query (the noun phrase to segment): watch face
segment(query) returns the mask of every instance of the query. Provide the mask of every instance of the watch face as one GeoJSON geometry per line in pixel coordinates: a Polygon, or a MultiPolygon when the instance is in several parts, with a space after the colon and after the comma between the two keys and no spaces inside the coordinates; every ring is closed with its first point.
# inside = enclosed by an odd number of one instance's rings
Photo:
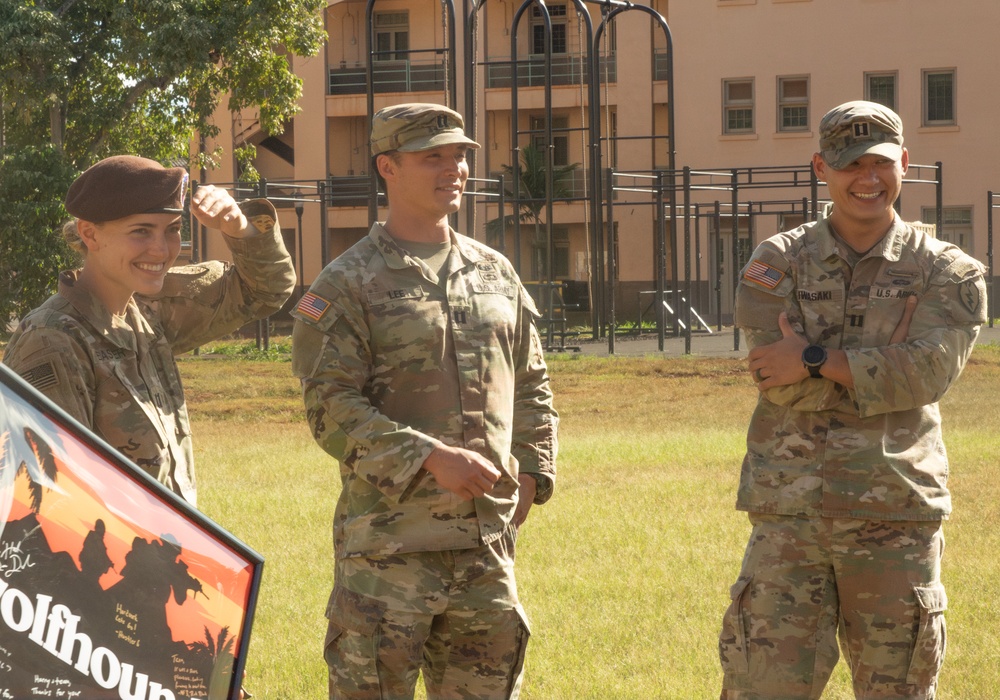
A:
{"type": "Polygon", "coordinates": [[[826,352],[823,347],[815,345],[809,345],[803,352],[802,358],[804,363],[807,365],[815,365],[823,363],[826,357],[826,352]]]}

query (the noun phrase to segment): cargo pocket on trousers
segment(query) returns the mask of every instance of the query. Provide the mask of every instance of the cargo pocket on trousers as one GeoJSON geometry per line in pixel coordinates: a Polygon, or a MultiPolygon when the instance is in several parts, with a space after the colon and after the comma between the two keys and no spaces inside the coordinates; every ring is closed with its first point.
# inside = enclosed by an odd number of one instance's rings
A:
{"type": "Polygon", "coordinates": [[[523,677],[524,663],[527,644],[530,636],[530,629],[526,614],[519,603],[512,611],[517,617],[516,623],[515,640],[516,648],[514,653],[516,654],[514,663],[511,667],[506,697],[518,697],[523,677]]]}
{"type": "Polygon", "coordinates": [[[725,614],[719,640],[719,653],[721,665],[726,675],[744,675],[749,672],[748,651],[748,637],[744,621],[744,610],[747,603],[746,598],[749,593],[749,586],[752,579],[740,579],[730,588],[730,604],[725,614]]]}
{"type": "Polygon", "coordinates": [[[939,583],[924,587],[914,587],[915,598],[919,609],[919,625],[912,652],[907,677],[907,683],[920,686],[927,686],[934,682],[942,666],[946,647],[946,626],[944,613],[947,607],[947,599],[943,585],[939,583]]]}
{"type": "Polygon", "coordinates": [[[386,608],[385,604],[379,601],[345,589],[335,585],[327,604],[326,615],[329,621],[324,647],[324,657],[331,668],[343,665],[345,652],[356,655],[351,663],[357,663],[358,658],[369,660],[374,668],[378,650],[378,640],[375,634],[384,615],[386,608]],[[344,645],[350,645],[351,649],[346,649],[344,645]],[[350,635],[344,633],[355,633],[350,635]]]}

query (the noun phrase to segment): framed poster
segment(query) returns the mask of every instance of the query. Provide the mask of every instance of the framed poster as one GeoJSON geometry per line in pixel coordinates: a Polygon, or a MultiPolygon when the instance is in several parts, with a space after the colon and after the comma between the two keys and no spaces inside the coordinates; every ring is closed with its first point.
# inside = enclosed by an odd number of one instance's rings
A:
{"type": "Polygon", "coordinates": [[[150,477],[0,363],[0,700],[41,698],[141,700],[226,700],[238,697],[264,559],[150,477]]]}

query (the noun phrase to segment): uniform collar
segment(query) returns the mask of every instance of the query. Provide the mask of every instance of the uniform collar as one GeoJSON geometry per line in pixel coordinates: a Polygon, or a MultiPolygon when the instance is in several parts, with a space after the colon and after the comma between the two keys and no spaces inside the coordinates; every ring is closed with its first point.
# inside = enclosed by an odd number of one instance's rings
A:
{"type": "Polygon", "coordinates": [[[115,316],[99,299],[86,289],[78,284],[79,270],[60,272],[58,283],[58,293],[73,306],[80,318],[90,325],[95,334],[104,338],[116,346],[135,351],[135,331],[129,322],[136,323],[136,317],[140,315],[134,299],[129,300],[125,319],[115,316]]]}
{"type": "MultiPolygon", "coordinates": [[[[404,269],[408,267],[415,267],[420,268],[424,275],[436,281],[436,275],[421,261],[410,256],[384,228],[380,223],[375,222],[368,234],[387,265],[391,269],[404,269]]],[[[481,250],[476,246],[472,244],[471,240],[449,228],[449,234],[452,245],[452,255],[458,254],[465,265],[486,261],[492,262],[497,258],[492,254],[481,250]]]]}
{"type": "MultiPolygon", "coordinates": [[[[878,256],[890,261],[898,261],[902,255],[903,239],[907,226],[896,213],[892,225],[877,245],[864,256],[867,257],[878,256]]],[[[830,202],[824,208],[819,219],[816,238],[821,259],[826,259],[837,254],[837,248],[839,244],[833,233],[830,223],[830,217],[834,205],[830,202]]]]}

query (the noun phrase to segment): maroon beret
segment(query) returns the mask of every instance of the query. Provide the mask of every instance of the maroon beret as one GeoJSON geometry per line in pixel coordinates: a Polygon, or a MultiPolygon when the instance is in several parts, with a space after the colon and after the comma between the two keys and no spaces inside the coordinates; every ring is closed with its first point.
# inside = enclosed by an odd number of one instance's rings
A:
{"type": "Polygon", "coordinates": [[[65,206],[70,215],[76,218],[97,223],[115,220],[139,213],[182,213],[188,176],[184,167],[166,168],[156,161],[138,156],[121,155],[107,158],[96,163],[79,176],[71,185],[66,195],[65,206]]]}

